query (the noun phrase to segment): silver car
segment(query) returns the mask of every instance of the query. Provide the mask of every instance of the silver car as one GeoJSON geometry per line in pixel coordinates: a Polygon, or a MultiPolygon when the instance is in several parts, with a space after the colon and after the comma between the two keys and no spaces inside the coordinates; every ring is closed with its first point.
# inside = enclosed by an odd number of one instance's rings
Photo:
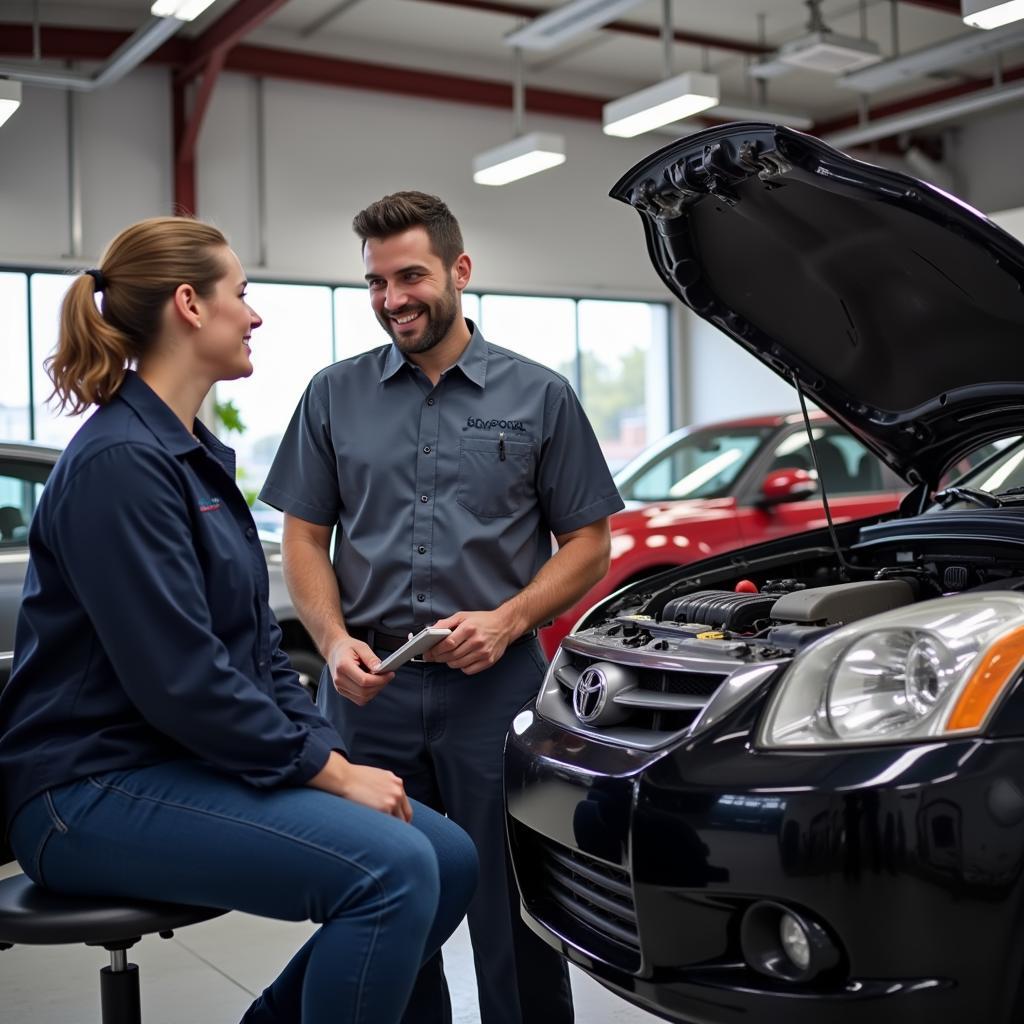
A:
{"type": "MultiPolygon", "coordinates": [[[[28,526],[48,477],[59,455],[60,450],[28,442],[0,442],[0,653],[13,650],[14,632],[28,560],[28,526]]],[[[276,538],[260,534],[268,564],[270,587],[270,605],[283,631],[283,647],[310,694],[314,693],[323,665],[323,661],[292,606],[283,577],[280,544],[276,538]]]]}

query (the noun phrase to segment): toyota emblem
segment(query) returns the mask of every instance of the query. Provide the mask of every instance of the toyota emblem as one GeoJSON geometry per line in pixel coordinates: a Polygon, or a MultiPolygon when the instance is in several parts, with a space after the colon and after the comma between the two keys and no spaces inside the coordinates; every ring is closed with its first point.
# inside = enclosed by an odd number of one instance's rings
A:
{"type": "Polygon", "coordinates": [[[608,683],[605,674],[599,668],[589,667],[581,673],[575,685],[573,693],[573,709],[579,720],[584,723],[590,723],[600,716],[606,704],[608,683]]]}

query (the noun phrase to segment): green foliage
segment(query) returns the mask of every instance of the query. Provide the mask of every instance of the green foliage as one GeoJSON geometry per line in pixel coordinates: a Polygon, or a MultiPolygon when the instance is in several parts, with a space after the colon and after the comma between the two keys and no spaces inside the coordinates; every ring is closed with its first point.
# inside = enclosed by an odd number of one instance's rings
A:
{"type": "Polygon", "coordinates": [[[258,498],[258,489],[248,488],[245,485],[249,475],[246,469],[240,465],[236,467],[236,481],[242,494],[251,509],[258,498]]]}
{"type": "Polygon", "coordinates": [[[215,402],[214,407],[215,415],[226,431],[231,432],[244,433],[247,428],[241,418],[240,412],[231,399],[224,402],[215,402]]]}

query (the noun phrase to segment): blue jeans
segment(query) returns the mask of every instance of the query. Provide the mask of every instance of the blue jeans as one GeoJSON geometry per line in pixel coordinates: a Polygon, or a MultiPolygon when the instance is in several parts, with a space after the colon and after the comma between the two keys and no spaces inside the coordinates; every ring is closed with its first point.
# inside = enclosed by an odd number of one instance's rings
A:
{"type": "Polygon", "coordinates": [[[427,807],[414,803],[413,825],[338,797],[310,788],[258,789],[189,760],[104,774],[39,794],[19,811],[10,830],[11,845],[25,873],[38,884],[59,892],[154,899],[237,910],[282,920],[311,920],[322,925],[245,1014],[242,1024],[391,1024],[400,1020],[420,965],[435,953],[461,920],[475,888],[478,868],[474,845],[460,828],[427,807]]]}

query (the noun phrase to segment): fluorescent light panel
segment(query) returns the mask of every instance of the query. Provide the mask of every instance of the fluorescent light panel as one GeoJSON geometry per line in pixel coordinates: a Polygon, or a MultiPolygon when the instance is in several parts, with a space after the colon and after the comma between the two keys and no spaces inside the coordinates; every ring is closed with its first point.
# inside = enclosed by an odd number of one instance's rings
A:
{"type": "Polygon", "coordinates": [[[703,73],[686,72],[648,88],[608,103],[603,107],[603,131],[608,135],[630,138],[693,115],[717,105],[719,101],[719,82],[716,75],[703,73]]]}
{"type": "Polygon", "coordinates": [[[158,17],[172,17],[180,21],[192,21],[205,11],[216,0],[155,0],[151,7],[151,13],[158,17]]]}
{"type": "Polygon", "coordinates": [[[564,139],[559,135],[549,133],[531,132],[476,156],[473,162],[473,181],[480,185],[500,186],[564,163],[566,158],[565,153],[564,139]]]}
{"type": "Polygon", "coordinates": [[[21,82],[15,81],[0,78],[0,127],[16,112],[21,102],[21,82]]]}
{"type": "Polygon", "coordinates": [[[570,0],[551,11],[533,19],[524,26],[508,34],[505,39],[506,44],[532,50],[550,50],[588,31],[600,28],[627,10],[637,6],[643,0],[570,0]]]}
{"type": "Polygon", "coordinates": [[[962,18],[967,25],[981,29],[993,29],[1024,18],[1024,0],[1005,0],[1005,2],[993,2],[993,0],[962,0],[962,18]]]}

